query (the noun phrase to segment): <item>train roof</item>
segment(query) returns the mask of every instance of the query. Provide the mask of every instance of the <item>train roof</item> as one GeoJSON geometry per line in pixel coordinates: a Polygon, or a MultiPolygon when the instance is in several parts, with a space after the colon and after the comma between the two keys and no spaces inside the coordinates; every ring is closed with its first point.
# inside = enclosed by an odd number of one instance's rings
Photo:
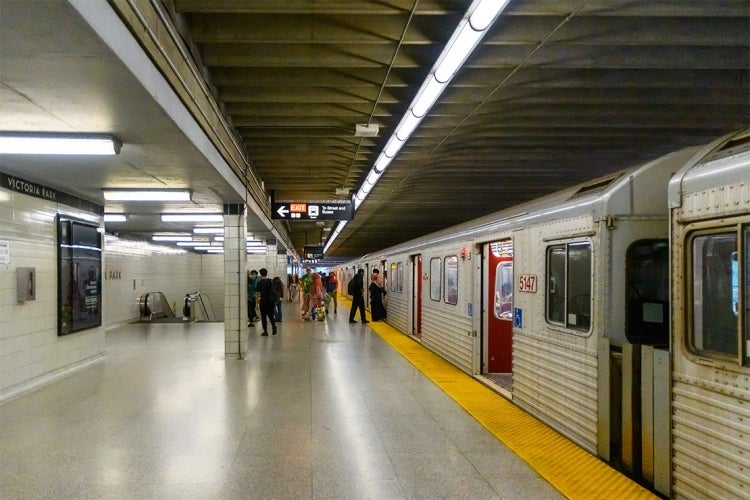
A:
{"type": "Polygon", "coordinates": [[[356,260],[368,260],[383,255],[417,250],[435,244],[461,240],[490,238],[498,234],[534,224],[591,214],[596,221],[606,216],[644,215],[668,218],[667,189],[670,177],[687,163],[698,161],[714,148],[710,145],[689,147],[663,156],[645,164],[636,166],[571,187],[531,201],[471,220],[455,226],[366,255],[356,260]]]}
{"type": "Polygon", "coordinates": [[[683,197],[689,194],[742,182],[747,182],[750,178],[750,128],[743,131],[722,137],[707,146],[702,154],[697,155],[696,161],[687,163],[672,177],[669,187],[669,208],[680,207],[683,197]]]}

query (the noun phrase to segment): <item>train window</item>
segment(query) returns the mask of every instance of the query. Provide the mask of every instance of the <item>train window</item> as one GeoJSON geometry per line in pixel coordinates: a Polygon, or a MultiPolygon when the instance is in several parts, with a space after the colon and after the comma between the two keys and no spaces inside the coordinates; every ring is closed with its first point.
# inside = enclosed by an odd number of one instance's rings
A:
{"type": "Polygon", "coordinates": [[[495,274],[495,287],[494,314],[497,319],[512,320],[513,280],[513,263],[509,261],[497,263],[495,274]]]}
{"type": "Polygon", "coordinates": [[[430,299],[436,301],[440,301],[441,297],[441,280],[442,276],[441,269],[441,258],[432,258],[430,261],[430,274],[429,278],[430,282],[430,299]]]}
{"type": "Polygon", "coordinates": [[[591,305],[591,279],[592,273],[591,244],[586,242],[548,246],[547,253],[546,314],[548,323],[561,325],[578,331],[588,331],[590,327],[591,305]]]}
{"type": "Polygon", "coordinates": [[[661,240],[641,240],[634,243],[628,248],[626,258],[626,336],[631,343],[664,346],[669,345],[669,248],[667,239],[661,240]]]}
{"type": "Polygon", "coordinates": [[[398,281],[397,290],[400,293],[404,292],[403,291],[403,263],[399,261],[397,268],[398,281]]]}
{"type": "Polygon", "coordinates": [[[736,358],[738,354],[739,287],[738,239],[736,231],[719,233],[703,234],[693,237],[691,242],[692,258],[692,298],[693,305],[692,320],[692,348],[705,354],[712,353],[736,358]]]}
{"type": "Polygon", "coordinates": [[[445,302],[449,304],[456,305],[457,303],[458,289],[458,256],[450,256],[445,258],[444,274],[445,273],[444,279],[445,285],[445,302]]]}
{"type": "Polygon", "coordinates": [[[398,276],[397,271],[397,264],[392,262],[390,266],[391,270],[390,291],[396,291],[397,287],[398,276]]]}

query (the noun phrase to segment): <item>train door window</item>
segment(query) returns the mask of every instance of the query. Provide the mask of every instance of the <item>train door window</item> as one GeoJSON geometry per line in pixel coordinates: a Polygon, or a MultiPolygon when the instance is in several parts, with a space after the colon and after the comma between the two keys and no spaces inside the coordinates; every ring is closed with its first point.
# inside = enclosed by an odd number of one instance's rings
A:
{"type": "Polygon", "coordinates": [[[391,263],[390,267],[391,271],[390,273],[391,277],[390,282],[390,291],[396,291],[397,287],[398,276],[397,269],[397,264],[395,263],[391,263]]]}
{"type": "Polygon", "coordinates": [[[696,235],[691,240],[691,267],[693,315],[691,322],[692,327],[691,344],[692,350],[707,354],[714,354],[734,357],[738,356],[739,294],[739,270],[737,233],[734,231],[696,235]]]}
{"type": "Polygon", "coordinates": [[[659,240],[641,240],[634,243],[628,248],[626,258],[626,336],[631,343],[664,346],[669,345],[669,245],[666,239],[659,240]]]}
{"type": "Polygon", "coordinates": [[[430,282],[430,296],[431,300],[436,301],[440,301],[441,297],[441,280],[442,276],[441,269],[441,259],[436,257],[430,260],[430,274],[429,278],[430,282]]]}
{"type": "Polygon", "coordinates": [[[507,261],[497,263],[495,275],[494,306],[494,314],[497,319],[501,319],[508,320],[512,319],[513,280],[513,266],[512,262],[507,261]]]}
{"type": "Polygon", "coordinates": [[[397,291],[400,293],[404,292],[403,291],[403,263],[399,262],[397,266],[397,274],[398,278],[397,291]]]}
{"type": "Polygon", "coordinates": [[[445,283],[445,302],[449,304],[456,305],[457,303],[458,289],[458,256],[449,256],[445,258],[444,274],[445,273],[444,279],[445,283]]]}
{"type": "Polygon", "coordinates": [[[550,246],[547,250],[546,316],[549,323],[561,325],[574,330],[588,331],[590,327],[591,303],[591,281],[592,271],[591,244],[587,242],[574,243],[550,246]]]}

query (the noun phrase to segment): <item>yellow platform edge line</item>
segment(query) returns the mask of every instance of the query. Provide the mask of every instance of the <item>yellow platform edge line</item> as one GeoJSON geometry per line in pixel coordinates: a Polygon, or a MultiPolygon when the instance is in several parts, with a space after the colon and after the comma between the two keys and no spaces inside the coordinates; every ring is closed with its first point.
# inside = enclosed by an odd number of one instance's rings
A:
{"type": "Polygon", "coordinates": [[[533,468],[564,496],[571,499],[659,499],[655,495],[515,405],[411,338],[385,323],[374,322],[369,325],[371,329],[446,393],[498,439],[533,468]]]}

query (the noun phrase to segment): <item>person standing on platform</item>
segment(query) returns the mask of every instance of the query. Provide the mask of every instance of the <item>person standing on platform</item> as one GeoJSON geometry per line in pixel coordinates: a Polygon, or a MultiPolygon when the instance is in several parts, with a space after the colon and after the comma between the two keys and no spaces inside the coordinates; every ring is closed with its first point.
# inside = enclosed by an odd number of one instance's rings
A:
{"type": "Polygon", "coordinates": [[[312,274],[313,279],[311,284],[309,297],[310,303],[310,312],[307,314],[313,319],[319,319],[318,316],[312,318],[312,312],[324,307],[325,291],[323,284],[322,277],[318,272],[312,274]]]}
{"type": "Polygon", "coordinates": [[[267,277],[267,270],[261,267],[260,272],[261,278],[256,287],[256,298],[259,310],[263,329],[262,336],[268,336],[267,325],[267,320],[270,320],[273,335],[277,335],[277,330],[274,317],[274,306],[276,302],[276,289],[272,280],[267,277]]]}
{"type": "Polygon", "coordinates": [[[303,317],[309,316],[310,304],[310,289],[312,282],[313,278],[312,277],[311,268],[307,266],[306,272],[300,279],[300,284],[302,289],[303,297],[302,311],[303,317]]]}
{"type": "Polygon", "coordinates": [[[349,317],[349,323],[356,323],[355,317],[357,309],[359,309],[361,322],[365,324],[370,322],[366,320],[365,311],[365,307],[363,291],[364,291],[364,269],[359,269],[356,275],[352,279],[348,286],[348,291],[352,296],[352,305],[349,317]]]}
{"type": "Polygon", "coordinates": [[[258,273],[257,270],[253,270],[248,273],[247,280],[247,305],[248,323],[248,327],[253,327],[257,317],[256,310],[257,303],[256,302],[256,286],[259,281],[258,273]]]}
{"type": "Polygon", "coordinates": [[[337,298],[338,282],[335,271],[331,271],[329,275],[328,280],[326,286],[326,290],[328,295],[331,299],[333,303],[334,307],[334,314],[338,313],[337,312],[337,298]]]}
{"type": "Polygon", "coordinates": [[[282,302],[284,295],[284,285],[280,277],[274,277],[272,281],[273,281],[275,289],[277,293],[277,299],[274,305],[274,317],[276,322],[282,322],[282,302]]]}
{"type": "Polygon", "coordinates": [[[371,317],[373,321],[378,321],[386,319],[387,314],[383,303],[383,299],[386,293],[384,288],[382,287],[378,269],[374,269],[371,278],[371,282],[369,286],[369,291],[371,306],[371,317]]]}

